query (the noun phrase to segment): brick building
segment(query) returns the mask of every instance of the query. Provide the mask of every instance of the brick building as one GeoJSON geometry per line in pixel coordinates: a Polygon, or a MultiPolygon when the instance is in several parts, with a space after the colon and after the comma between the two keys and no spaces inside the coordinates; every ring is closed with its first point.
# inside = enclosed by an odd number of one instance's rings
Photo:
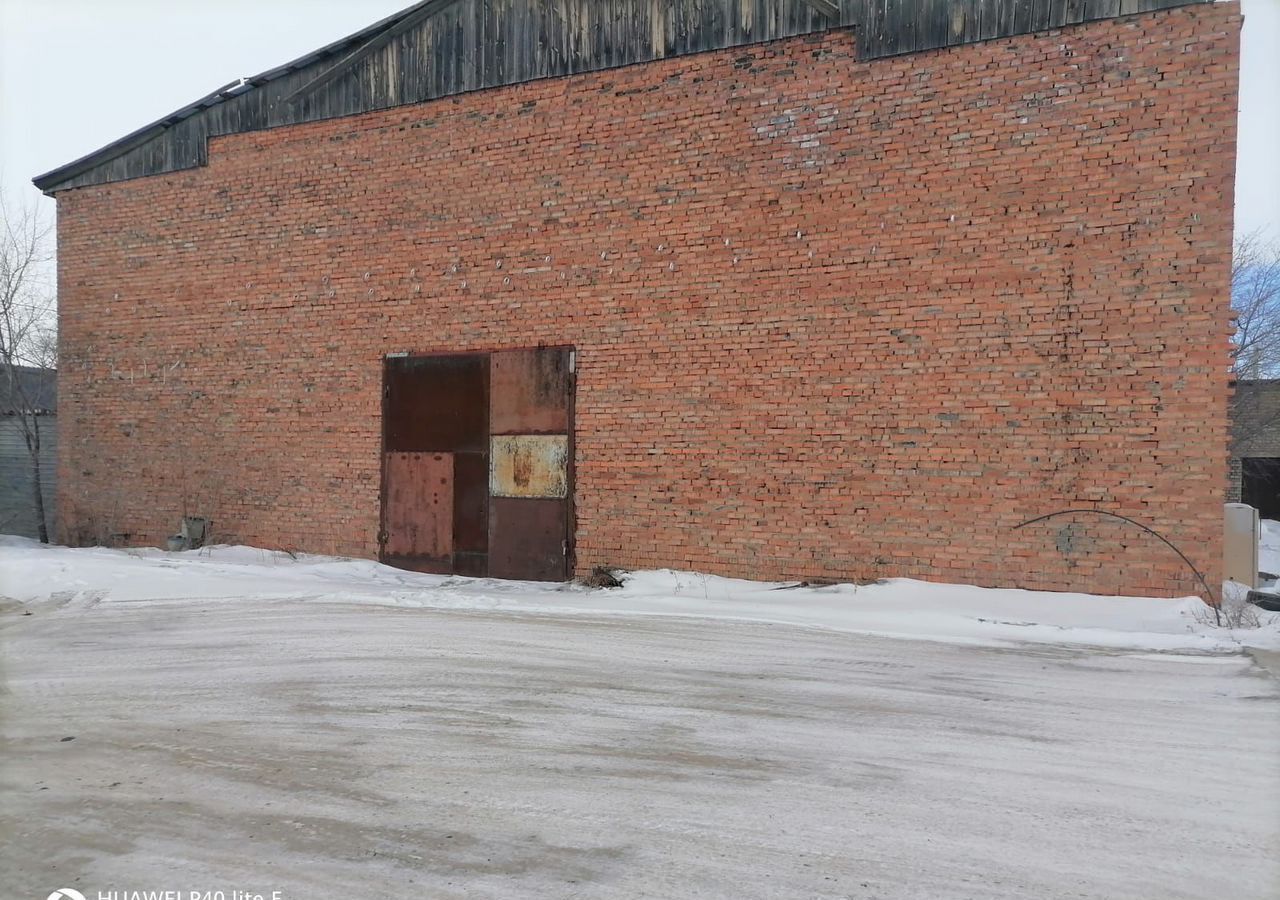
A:
{"type": "Polygon", "coordinates": [[[184,513],[212,517],[216,540],[383,558],[411,568],[554,578],[598,564],[681,567],[756,578],[910,576],[985,584],[1152,594],[1191,594],[1197,582],[1174,555],[1133,526],[1082,514],[1017,529],[1029,517],[1078,507],[1121,513],[1156,528],[1217,578],[1227,449],[1228,310],[1239,17],[1235,2],[877,3],[866,0],[429,0],[315,54],[218,92],[35,182],[57,198],[61,334],[58,511],[65,539],[160,543],[184,513]]]}

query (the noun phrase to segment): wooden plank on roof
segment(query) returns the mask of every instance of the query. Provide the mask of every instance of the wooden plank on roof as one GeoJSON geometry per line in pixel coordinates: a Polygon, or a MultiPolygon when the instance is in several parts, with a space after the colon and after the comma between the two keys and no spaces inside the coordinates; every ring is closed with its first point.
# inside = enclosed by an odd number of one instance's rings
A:
{"type": "Polygon", "coordinates": [[[821,15],[829,19],[838,19],[840,12],[840,3],[836,0],[799,0],[821,15]]]}
{"type": "Polygon", "coordinates": [[[379,28],[365,29],[310,56],[251,79],[249,90],[226,97],[221,90],[35,181],[45,191],[156,174],[199,164],[208,156],[202,143],[210,136],[306,122],[558,74],[599,70],[658,58],[783,37],[844,25],[854,26],[861,61],[883,57],[1209,0],[807,0],[427,0],[379,28]]]}

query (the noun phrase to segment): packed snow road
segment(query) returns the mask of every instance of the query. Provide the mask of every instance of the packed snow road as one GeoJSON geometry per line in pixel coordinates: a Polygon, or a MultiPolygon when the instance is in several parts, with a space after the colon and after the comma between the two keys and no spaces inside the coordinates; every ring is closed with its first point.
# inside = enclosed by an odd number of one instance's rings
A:
{"type": "Polygon", "coordinates": [[[65,886],[93,898],[106,891],[246,892],[283,898],[504,897],[1210,898],[1274,898],[1280,883],[1275,851],[1280,830],[1278,683],[1244,655],[1169,654],[1045,646],[987,647],[863,636],[801,627],[723,621],[412,609],[281,600],[96,601],[90,593],[0,613],[3,659],[0,869],[6,898],[43,898],[65,886]]]}

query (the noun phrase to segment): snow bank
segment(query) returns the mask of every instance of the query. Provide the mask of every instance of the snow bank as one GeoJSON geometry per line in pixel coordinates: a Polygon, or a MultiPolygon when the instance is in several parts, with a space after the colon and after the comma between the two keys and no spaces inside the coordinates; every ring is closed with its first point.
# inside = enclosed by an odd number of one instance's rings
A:
{"type": "Polygon", "coordinates": [[[697,617],[802,626],[893,637],[991,645],[1028,642],[1156,650],[1237,651],[1246,646],[1280,650],[1280,615],[1261,613],[1263,628],[1240,630],[1210,627],[1203,604],[1196,597],[1174,600],[983,588],[895,579],[868,586],[841,585],[805,588],[664,570],[628,573],[620,590],[593,590],[578,586],[425,575],[398,570],[374,562],[222,546],[175,554],[155,549],[118,550],[47,547],[23,538],[0,538],[0,596],[34,609],[112,603],[142,603],[166,600],[294,600],[534,614],[697,617]]]}

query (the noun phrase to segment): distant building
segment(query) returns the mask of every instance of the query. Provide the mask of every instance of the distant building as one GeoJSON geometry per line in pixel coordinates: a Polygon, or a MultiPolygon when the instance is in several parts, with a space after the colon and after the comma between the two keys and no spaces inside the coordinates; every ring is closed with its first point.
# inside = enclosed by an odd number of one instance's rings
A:
{"type": "Polygon", "coordinates": [[[1238,3],[966,0],[429,0],[300,59],[228,86],[35,182],[57,200],[62,353],[59,511],[64,532],[160,545],[186,513],[214,519],[217,540],[364,556],[427,571],[556,579],[603,565],[686,568],[760,579],[908,576],[991,585],[1177,595],[1199,589],[1193,574],[1165,545],[1127,523],[1083,514],[1017,529],[1035,515],[1086,508],[1133,517],[1190,552],[1211,583],[1220,571],[1227,428],[1229,294],[1240,14],[1238,3]]]}
{"type": "Polygon", "coordinates": [[[1280,379],[1242,380],[1236,382],[1231,405],[1231,448],[1227,502],[1245,502],[1258,509],[1261,518],[1280,520],[1280,379]]]}
{"type": "Polygon", "coordinates": [[[56,374],[55,370],[17,367],[16,372],[21,391],[10,379],[6,371],[0,369],[0,533],[38,538],[38,521],[34,498],[34,471],[19,413],[24,411],[32,418],[28,421],[39,429],[41,473],[47,527],[51,536],[55,533],[55,485],[57,438],[57,421],[56,374]]]}

